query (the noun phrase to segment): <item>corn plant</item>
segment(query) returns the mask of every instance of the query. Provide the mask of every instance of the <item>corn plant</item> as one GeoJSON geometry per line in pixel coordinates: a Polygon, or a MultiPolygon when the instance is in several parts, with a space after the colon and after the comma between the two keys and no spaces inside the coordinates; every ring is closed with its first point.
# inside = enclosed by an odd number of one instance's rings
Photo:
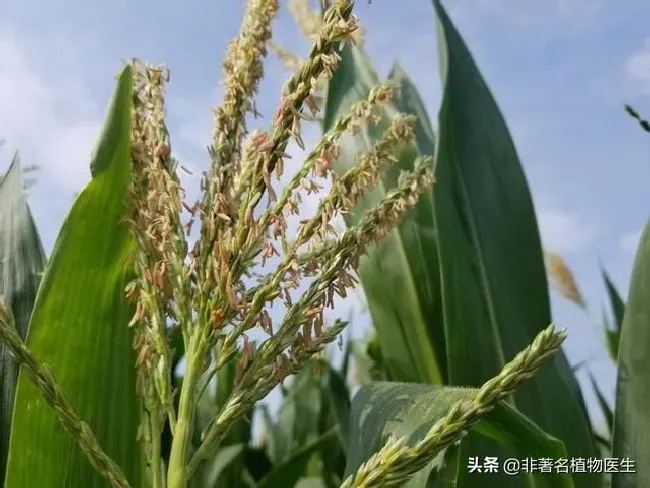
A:
{"type": "MultiPolygon", "coordinates": [[[[416,142],[363,203],[371,208],[398,176],[397,166],[405,167],[414,155],[435,152],[435,187],[424,195],[397,230],[370,252],[369,258],[361,264],[360,274],[376,333],[381,359],[393,380],[444,385],[480,386],[493,373],[500,370],[508,356],[532,339],[551,320],[549,299],[540,240],[529,190],[505,123],[465,44],[439,2],[434,2],[438,24],[443,96],[436,135],[416,87],[398,64],[387,77],[401,87],[401,98],[383,108],[386,115],[403,111],[418,116],[416,142]],[[404,284],[396,290],[394,281],[404,284]]],[[[564,442],[569,457],[595,457],[598,453],[579,387],[563,354],[558,354],[553,362],[514,395],[514,404],[547,433],[564,442]]],[[[498,445],[474,434],[463,442],[455,459],[448,462],[447,470],[456,486],[545,486],[552,481],[532,472],[516,478],[494,472],[487,481],[482,473],[467,473],[467,460],[472,456],[523,457],[516,446],[498,445]]],[[[341,67],[329,83],[323,126],[326,131],[345,106],[363,96],[380,79],[362,48],[355,46],[343,50],[341,67]]],[[[348,155],[361,145],[373,143],[381,129],[367,123],[360,136],[343,141],[348,155]]],[[[601,475],[594,473],[574,479],[576,486],[601,486],[601,475]]],[[[347,216],[348,225],[354,225],[362,215],[354,212],[347,216]]],[[[338,171],[345,171],[349,157],[340,159],[338,171]]]]}
{"type": "MultiPolygon", "coordinates": [[[[541,328],[551,317],[543,255],[526,180],[502,117],[468,50],[439,2],[434,1],[438,19],[443,95],[437,139],[418,92],[406,73],[396,63],[388,78],[401,87],[401,97],[384,106],[384,114],[406,112],[418,116],[415,145],[408,149],[420,155],[436,151],[434,191],[425,193],[396,230],[369,253],[369,258],[361,264],[360,275],[377,335],[371,353],[389,379],[448,384],[478,385],[502,364],[504,351],[534,336],[538,328],[526,326],[535,322],[541,328]],[[396,281],[404,285],[396,289],[392,284],[396,281]]],[[[611,457],[610,441],[592,432],[585,406],[572,370],[561,354],[552,365],[534,379],[536,387],[519,389],[514,403],[547,431],[563,441],[571,457],[593,457],[602,455],[597,443],[611,457]]],[[[344,49],[340,68],[328,85],[323,129],[328,131],[334,119],[349,104],[363,97],[379,79],[361,45],[344,49]]],[[[603,269],[614,320],[605,319],[608,350],[616,358],[623,325],[624,302],[603,269]]],[[[566,274],[560,256],[547,252],[547,265],[561,292],[583,308],[587,307],[574,281],[566,274]]],[[[478,476],[450,475],[449,483],[455,486],[544,486],[546,479],[514,480],[492,474],[490,482],[478,476]]],[[[357,137],[346,136],[342,151],[348,154],[375,141],[381,129],[366,123],[357,137]]],[[[361,207],[373,205],[396,179],[400,162],[362,202],[361,207]]],[[[498,446],[465,443],[464,464],[468,452],[496,455],[498,446]]],[[[601,486],[604,480],[598,472],[590,476],[580,475],[574,480],[577,486],[601,486]]],[[[307,33],[314,17],[304,13],[304,6],[295,12],[307,33]]],[[[597,398],[613,428],[614,414],[596,387],[597,398]]],[[[626,110],[647,130],[647,122],[628,106],[626,110]]],[[[345,217],[351,226],[362,216],[353,212],[345,217]]],[[[348,169],[344,157],[334,167],[342,172],[348,169]]],[[[613,479],[633,479],[632,473],[619,473],[613,479]]],[[[618,416],[621,424],[640,421],[618,416]]],[[[403,154],[405,168],[413,154],[403,154]]],[[[452,462],[451,472],[458,469],[458,459],[452,462]]],[[[285,50],[277,53],[291,62],[285,50]]],[[[619,382],[624,397],[628,388],[619,382]]],[[[637,486],[643,486],[643,474],[637,486]]]]}
{"type": "MultiPolygon", "coordinates": [[[[309,57],[288,80],[268,131],[247,131],[246,115],[256,110],[253,102],[278,5],[274,0],[249,1],[240,35],[231,43],[225,60],[225,100],[216,109],[209,168],[202,181],[203,199],[193,204],[185,202],[177,171],[183,166],[174,156],[165,123],[165,86],[169,77],[166,68],[133,61],[122,71],[104,129],[91,164],[92,180],[77,198],[63,226],[39,284],[31,314],[16,314],[13,294],[0,305],[0,337],[21,368],[15,398],[5,477],[5,486],[127,486],[184,487],[202,463],[213,455],[239,420],[244,419],[253,405],[289,376],[300,372],[309,360],[340,334],[345,322],[324,323],[323,310],[356,283],[355,272],[365,251],[388,233],[433,181],[430,154],[412,159],[412,168],[358,223],[338,235],[329,222],[336,215],[350,211],[396,159],[402,148],[414,143],[416,116],[396,114],[375,144],[357,157],[357,165],[338,177],[312,217],[303,221],[295,239],[286,235],[286,216],[295,212],[302,192],[318,191],[317,178],[327,177],[338,154],[340,137],[371,117],[392,95],[392,85],[381,84],[337,119],[279,194],[274,191],[271,177],[282,175],[286,148],[291,139],[301,146],[300,123],[317,111],[313,92],[321,75],[331,78],[340,60],[339,45],[348,41],[357,27],[350,0],[337,0],[325,10],[309,57]],[[202,432],[198,446],[191,444],[200,400],[212,377],[235,360],[236,366],[230,394],[202,432]],[[181,385],[174,386],[172,338],[180,335],[186,363],[181,385]],[[280,324],[273,324],[267,308],[274,300],[284,300],[287,311],[280,324]],[[250,284],[251,273],[276,256],[280,264],[250,284]],[[172,437],[168,461],[163,462],[162,437],[167,424],[172,437]],[[200,235],[191,249],[187,237],[195,220],[200,222],[200,235]],[[252,329],[267,334],[258,346],[249,337],[252,329]],[[294,292],[304,278],[311,280],[302,294],[294,292]],[[19,332],[30,315],[26,343],[19,332]],[[183,222],[182,208],[190,217],[183,222]]],[[[414,447],[394,437],[341,483],[344,487],[400,484],[411,477],[506,397],[560,346],[564,336],[550,327],[492,380],[451,409],[414,447]]],[[[24,200],[18,162],[10,167],[7,201],[24,212],[20,221],[11,213],[10,224],[31,225],[24,200]]],[[[2,235],[20,246],[35,233],[10,232],[2,235]]],[[[22,289],[23,281],[4,279],[3,289],[22,289]]]]}
{"type": "MultiPolygon", "coordinates": [[[[600,486],[600,476],[576,478],[565,472],[539,476],[475,478],[462,471],[468,454],[562,457],[592,454],[593,442],[575,380],[560,349],[565,334],[551,327],[541,249],[527,188],[505,125],[467,50],[439,2],[434,2],[440,28],[445,93],[437,142],[414,85],[398,66],[384,83],[374,73],[363,52],[359,25],[349,0],[326,1],[321,12],[310,11],[304,2],[289,2],[313,42],[308,59],[302,60],[274,46],[294,66],[267,131],[249,128],[278,4],[275,0],[249,0],[239,36],[230,43],[225,60],[225,100],[214,109],[214,126],[200,202],[187,202],[178,177],[184,166],[174,155],[165,122],[166,68],[134,60],[122,71],[91,166],[92,180],[75,201],[46,265],[25,198],[19,162],[15,160],[0,185],[2,243],[0,327],[3,368],[1,460],[6,459],[5,486],[267,487],[304,485],[333,487],[416,486],[600,486]],[[361,388],[350,405],[343,377],[318,356],[344,331],[346,321],[327,322],[322,314],[361,280],[378,338],[374,352],[382,376],[407,383],[372,382],[361,388]],[[285,186],[274,188],[284,169],[288,144],[304,147],[300,126],[315,119],[323,96],[323,135],[285,186]],[[275,387],[283,387],[284,400],[277,419],[265,416],[265,451],[250,446],[250,413],[275,387]],[[314,215],[301,221],[296,235],[290,235],[287,223],[306,195],[317,194],[326,178],[332,180],[314,215]],[[506,224],[489,233],[495,215],[506,209],[509,222],[520,222],[519,239],[506,224]],[[489,194],[477,183],[505,178],[509,186],[489,194]],[[285,307],[284,317],[274,323],[268,310],[278,301],[285,307]],[[483,167],[471,164],[477,151],[492,155],[483,167]],[[336,232],[332,219],[344,215],[348,228],[336,232]],[[181,357],[186,359],[182,378],[174,375],[181,357]],[[515,238],[520,254],[503,247],[515,238]],[[478,280],[473,271],[476,261],[483,270],[478,280]],[[199,228],[195,242],[190,241],[195,221],[199,228]],[[16,364],[22,367],[14,393],[16,364]],[[322,465],[310,466],[317,452],[322,465]],[[517,262],[507,265],[503,253],[517,262]],[[474,230],[465,235],[466,220],[474,230]]],[[[634,390],[628,389],[624,407],[635,421],[644,422],[634,390]]],[[[635,457],[624,442],[615,452],[635,457]]],[[[618,431],[630,428],[623,418],[618,431]]]]}

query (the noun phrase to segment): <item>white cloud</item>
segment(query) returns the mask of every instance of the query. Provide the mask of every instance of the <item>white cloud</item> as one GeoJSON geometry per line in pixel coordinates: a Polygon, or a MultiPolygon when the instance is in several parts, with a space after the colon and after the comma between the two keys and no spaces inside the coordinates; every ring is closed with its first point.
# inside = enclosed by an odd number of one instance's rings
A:
{"type": "Polygon", "coordinates": [[[627,233],[622,236],[620,241],[621,247],[625,252],[634,254],[638,247],[641,237],[642,231],[640,228],[639,230],[627,233]]]}
{"type": "Polygon", "coordinates": [[[595,234],[595,229],[593,225],[587,222],[579,214],[565,212],[555,209],[550,209],[546,208],[538,212],[538,220],[540,231],[544,246],[556,252],[573,252],[584,248],[590,243],[595,234]]]}
{"type": "Polygon", "coordinates": [[[641,48],[627,59],[625,66],[625,72],[628,78],[632,81],[640,84],[646,92],[650,93],[650,38],[647,38],[641,48]]]}
{"type": "Polygon", "coordinates": [[[0,39],[0,133],[12,150],[19,150],[24,164],[37,164],[43,169],[38,175],[38,180],[45,180],[55,188],[69,194],[81,189],[90,176],[88,163],[101,123],[101,115],[97,116],[98,107],[88,96],[81,79],[68,71],[66,78],[53,75],[44,66],[32,59],[16,37],[4,34],[0,39]]]}

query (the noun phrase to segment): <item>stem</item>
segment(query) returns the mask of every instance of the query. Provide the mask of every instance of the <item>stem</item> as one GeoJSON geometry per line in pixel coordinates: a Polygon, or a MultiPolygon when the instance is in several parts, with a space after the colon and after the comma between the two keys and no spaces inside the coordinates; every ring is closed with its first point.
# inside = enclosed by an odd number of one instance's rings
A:
{"type": "Polygon", "coordinates": [[[180,393],[178,415],[174,431],[168,470],[168,488],[186,488],[188,479],[187,463],[189,455],[190,442],[193,431],[194,418],[196,407],[196,388],[201,376],[201,369],[203,364],[205,349],[205,342],[202,338],[201,329],[197,327],[192,333],[186,356],[187,360],[185,373],[180,393]]]}
{"type": "Polygon", "coordinates": [[[162,477],[161,454],[161,443],[162,427],[159,416],[155,413],[150,414],[150,422],[152,434],[151,439],[151,465],[150,469],[152,470],[152,484],[153,488],[164,488],[162,477]]]}
{"type": "Polygon", "coordinates": [[[175,432],[176,420],[176,415],[175,410],[173,406],[173,404],[172,404],[167,407],[167,411],[168,419],[170,424],[170,428],[171,432],[175,432]]]}

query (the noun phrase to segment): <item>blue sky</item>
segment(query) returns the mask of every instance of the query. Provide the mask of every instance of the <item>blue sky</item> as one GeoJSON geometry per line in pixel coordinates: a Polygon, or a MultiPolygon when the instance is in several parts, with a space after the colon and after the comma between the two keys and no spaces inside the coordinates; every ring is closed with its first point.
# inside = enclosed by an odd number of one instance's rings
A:
{"type": "MultiPolygon", "coordinates": [[[[575,272],[594,316],[592,322],[572,306],[554,296],[554,317],[557,324],[570,329],[566,349],[572,363],[591,357],[592,371],[601,378],[608,397],[613,395],[614,370],[593,327],[606,297],[598,271],[601,262],[625,293],[639,234],[647,216],[647,185],[650,180],[650,140],[623,111],[623,103],[630,103],[650,116],[650,5],[644,0],[611,1],[597,0],[447,0],[449,13],[465,38],[506,117],[531,184],[545,246],[562,253],[575,272]]],[[[24,163],[41,165],[37,186],[29,191],[31,204],[48,253],[74,195],[89,180],[88,161],[121,60],[136,56],[148,61],[168,63],[172,73],[169,95],[169,122],[176,151],[189,167],[201,168],[206,160],[204,148],[211,130],[211,106],[220,99],[221,60],[228,40],[238,32],[244,0],[158,0],[89,2],[80,0],[32,0],[5,4],[0,22],[0,136],[7,141],[1,161],[8,161],[12,149],[20,149],[24,163]]],[[[371,4],[360,0],[355,10],[366,28],[366,47],[381,75],[385,74],[397,58],[418,86],[435,121],[440,97],[433,9],[429,0],[394,2],[376,0],[371,4]]],[[[271,54],[258,102],[259,109],[270,117],[287,72],[271,54]]],[[[308,47],[281,0],[282,10],[274,27],[277,42],[304,55],[308,47]]],[[[317,134],[313,129],[305,139],[313,141],[317,134]]]]}

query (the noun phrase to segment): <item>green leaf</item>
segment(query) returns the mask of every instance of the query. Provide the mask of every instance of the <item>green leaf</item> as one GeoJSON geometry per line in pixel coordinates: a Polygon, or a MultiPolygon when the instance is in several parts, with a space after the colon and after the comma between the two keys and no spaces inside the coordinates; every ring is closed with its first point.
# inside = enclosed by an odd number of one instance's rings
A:
{"type": "Polygon", "coordinates": [[[265,446],[254,446],[249,444],[245,452],[246,468],[246,478],[252,480],[254,485],[271,471],[273,466],[266,452],[265,446]]]}
{"type": "Polygon", "coordinates": [[[453,445],[443,452],[440,462],[440,465],[448,468],[438,471],[432,470],[426,481],[426,488],[456,488],[458,475],[460,469],[469,469],[466,467],[461,467],[459,458],[460,452],[460,445],[453,445]]]}
{"type": "MultiPolygon", "coordinates": [[[[437,262],[433,213],[433,194],[425,193],[403,224],[370,249],[360,264],[360,276],[386,369],[392,379],[439,383],[444,382],[444,339],[441,328],[437,262]],[[395,287],[396,282],[402,285],[395,287]]],[[[419,155],[434,155],[433,132],[421,100],[412,83],[397,65],[390,76],[401,86],[402,97],[376,111],[383,118],[379,124],[363,123],[357,135],[345,135],[340,142],[341,156],[334,166],[335,173],[341,174],[354,165],[356,155],[370,150],[373,144],[399,111],[421,116],[416,132],[416,147],[404,151],[396,164],[388,172],[382,182],[361,201],[357,209],[346,216],[346,224],[350,227],[359,221],[364,210],[378,203],[395,184],[401,170],[411,170],[414,159],[419,155]]],[[[372,88],[380,82],[367,57],[358,46],[346,46],[340,54],[342,58],[328,86],[322,131],[327,132],[339,117],[347,114],[352,104],[365,99],[372,88]]]]}
{"type": "Polygon", "coordinates": [[[293,487],[301,477],[305,475],[308,465],[315,454],[319,452],[323,445],[336,436],[336,429],[333,428],[320,436],[304,445],[281,463],[273,468],[270,473],[263,478],[258,484],[258,488],[293,487]]]}
{"type": "Polygon", "coordinates": [[[327,488],[327,486],[321,478],[313,477],[307,477],[303,478],[300,478],[296,484],[294,488],[327,488]]]}
{"type": "Polygon", "coordinates": [[[310,463],[301,476],[321,475],[328,486],[338,486],[345,464],[345,450],[347,446],[348,425],[350,402],[348,390],[342,377],[327,361],[314,359],[308,362],[305,367],[285,389],[284,396],[276,420],[271,419],[266,407],[262,406],[262,418],[265,424],[265,437],[269,455],[273,462],[275,468],[286,463],[302,451],[303,447],[329,432],[334,433],[319,442],[320,448],[310,458],[319,461],[310,463]]]}
{"type": "MultiPolygon", "coordinates": [[[[240,488],[249,485],[242,477],[245,470],[245,461],[242,456],[243,452],[239,446],[246,446],[251,436],[251,423],[248,415],[234,424],[214,457],[201,464],[190,480],[190,488],[210,488],[218,486],[227,486],[231,488],[240,488]]],[[[202,435],[214,420],[220,410],[225,404],[235,384],[235,369],[240,357],[236,356],[219,371],[216,377],[216,386],[212,383],[206,387],[199,400],[195,418],[192,445],[195,450],[202,442],[202,435]]],[[[202,382],[207,380],[208,375],[204,375],[202,382]]]]}
{"type": "MultiPolygon", "coordinates": [[[[236,373],[237,365],[241,360],[241,356],[237,355],[221,368],[217,374],[215,402],[217,409],[213,412],[212,419],[216,414],[218,409],[223,408],[226,404],[231,395],[236,383],[236,373]]],[[[230,431],[226,438],[221,445],[231,444],[246,443],[251,439],[251,428],[252,408],[243,418],[232,426],[230,431]]]]}
{"type": "Polygon", "coordinates": [[[637,121],[642,129],[650,134],[650,122],[641,117],[637,111],[631,106],[626,104],[625,109],[628,114],[637,121]]]}
{"type": "Polygon", "coordinates": [[[345,466],[349,436],[350,395],[348,389],[342,376],[325,361],[318,361],[320,371],[319,386],[321,397],[321,407],[318,431],[320,434],[334,428],[337,435],[324,444],[321,450],[321,469],[319,470],[328,486],[339,486],[342,480],[342,476],[345,466]]]}
{"type": "MultiPolygon", "coordinates": [[[[123,218],[130,175],[130,132],[132,89],[132,71],[127,66],[120,76],[104,129],[92,164],[93,178],[76,200],[61,229],[40,286],[30,323],[27,344],[37,357],[49,365],[72,406],[94,431],[102,447],[122,469],[133,486],[143,486],[139,471],[142,463],[136,436],[139,419],[139,405],[135,390],[135,362],[132,333],[127,325],[134,311],[124,296],[125,285],[132,277],[130,258],[135,247],[123,218]]],[[[107,482],[97,475],[77,445],[60,426],[53,412],[27,377],[21,373],[19,377],[7,468],[6,485],[13,488],[32,487],[107,487],[107,482]]]]}
{"type": "Polygon", "coordinates": [[[594,376],[590,371],[589,375],[590,381],[600,408],[605,418],[606,424],[609,432],[611,433],[613,427],[614,413],[603,393],[600,388],[594,376]]]}
{"type": "MultiPolygon", "coordinates": [[[[358,467],[382,447],[389,435],[407,438],[408,445],[413,445],[423,438],[434,423],[444,417],[456,402],[473,398],[478,389],[445,387],[408,383],[377,383],[362,387],[353,399],[351,417],[351,441],[345,473],[345,478],[357,471],[358,467]]],[[[538,458],[566,458],[566,452],[562,442],[551,437],[515,409],[506,403],[502,403],[473,427],[476,432],[513,448],[520,459],[528,456],[538,458]]],[[[425,468],[414,476],[405,486],[414,488],[427,486],[427,480],[438,477],[436,471],[440,466],[442,459],[441,454],[425,468]]],[[[573,487],[571,476],[561,473],[537,474],[536,479],[546,483],[535,486],[562,487],[573,487]]],[[[487,483],[496,476],[482,474],[474,486],[492,486],[487,483]]],[[[466,472],[469,466],[460,464],[453,469],[466,472]]]]}
{"type": "MultiPolygon", "coordinates": [[[[359,351],[359,359],[365,359],[367,364],[363,365],[367,367],[367,382],[374,381],[386,381],[392,378],[398,378],[401,376],[395,373],[394,368],[392,374],[383,358],[382,352],[382,348],[379,344],[376,333],[370,337],[365,348],[359,351]]],[[[361,386],[366,383],[360,382],[361,386]]]]}
{"type": "Polygon", "coordinates": [[[620,473],[612,475],[612,488],[642,488],[650,486],[650,465],[646,462],[650,457],[650,444],[647,437],[650,432],[650,363],[650,278],[650,222],[648,222],[641,238],[634,264],[625,316],[622,326],[618,362],[618,373],[612,456],[618,459],[629,458],[636,462],[635,473],[620,473]]]}
{"type": "Polygon", "coordinates": [[[605,332],[607,348],[612,359],[616,361],[618,357],[618,352],[620,339],[620,335],[625,309],[625,303],[608,275],[604,269],[602,269],[602,273],[610,303],[611,312],[614,318],[614,328],[612,329],[606,324],[605,332]]]}
{"type": "MultiPolygon", "coordinates": [[[[453,25],[440,2],[433,0],[438,22],[443,97],[439,115],[438,144],[435,171],[435,216],[441,277],[449,384],[477,387],[500,371],[508,357],[512,357],[530,343],[539,332],[551,322],[550,306],[543,254],[530,191],[505,121],[462,38],[453,25]]],[[[596,457],[598,453],[579,386],[563,353],[559,353],[528,382],[518,389],[514,397],[517,408],[550,434],[564,441],[570,457],[596,457]]],[[[468,441],[463,447],[461,462],[465,462],[468,455],[495,455],[494,448],[476,438],[476,444],[468,441]]],[[[588,474],[575,479],[578,488],[601,487],[601,476],[588,474]]],[[[500,481],[510,485],[513,480],[500,481]]]]}
{"type": "Polygon", "coordinates": [[[616,329],[620,331],[622,326],[625,309],[625,303],[606,271],[602,268],[602,272],[610,302],[611,309],[615,322],[616,329]]]}
{"type": "Polygon", "coordinates": [[[220,448],[214,456],[206,465],[204,477],[199,485],[202,488],[216,488],[220,486],[226,486],[233,487],[232,483],[223,483],[220,479],[227,469],[231,467],[236,461],[240,459],[244,452],[246,444],[232,444],[220,448]]]}
{"type": "Polygon", "coordinates": [[[321,401],[322,409],[322,416],[328,417],[327,427],[338,425],[340,426],[339,433],[340,440],[343,446],[347,447],[349,439],[349,428],[348,424],[350,408],[350,397],[349,392],[343,377],[326,362],[321,362],[322,371],[320,377],[320,389],[322,397],[321,401]]]}
{"type": "MultiPolygon", "coordinates": [[[[344,381],[347,381],[350,373],[350,369],[354,359],[353,342],[350,338],[348,333],[347,341],[346,341],[343,353],[343,357],[342,364],[340,370],[340,374],[344,381]]],[[[347,330],[350,331],[349,327],[347,330]]]]}
{"type": "Polygon", "coordinates": [[[618,353],[620,341],[620,331],[616,330],[605,330],[605,334],[606,346],[611,358],[615,361],[619,360],[618,359],[618,353]]]}
{"type": "Polygon", "coordinates": [[[174,375],[175,375],[180,362],[184,356],[185,351],[184,347],[184,343],[182,334],[182,330],[179,326],[171,331],[169,342],[172,353],[172,371],[174,375]]]}
{"type": "MultiPolygon", "coordinates": [[[[39,236],[23,191],[23,181],[19,157],[16,153],[6,174],[0,177],[0,295],[6,297],[14,315],[19,335],[25,339],[29,322],[40,279],[46,260],[39,236]]],[[[8,453],[11,423],[16,385],[18,377],[18,366],[4,344],[0,344],[0,487],[4,478],[6,462],[8,453]]]]}
{"type": "Polygon", "coordinates": [[[594,436],[599,447],[601,449],[602,457],[610,457],[611,449],[612,448],[611,444],[611,440],[600,434],[596,431],[594,431],[594,436]]]}
{"type": "MultiPolygon", "coordinates": [[[[231,394],[236,382],[236,373],[237,365],[241,358],[239,354],[227,363],[217,374],[217,379],[216,404],[219,409],[224,407],[231,394]]],[[[252,407],[246,415],[232,426],[230,431],[224,440],[221,444],[222,448],[229,445],[246,444],[250,441],[252,432],[252,424],[251,420],[253,411],[252,407]]],[[[237,457],[225,470],[221,477],[221,482],[219,486],[227,486],[231,488],[241,487],[243,482],[241,474],[245,467],[242,459],[237,457]]],[[[214,411],[209,420],[216,418],[217,411],[214,411]]]]}
{"type": "Polygon", "coordinates": [[[578,372],[583,368],[589,363],[590,359],[586,359],[579,361],[575,364],[571,366],[571,371],[575,374],[578,372]]]}
{"type": "MultiPolygon", "coordinates": [[[[373,380],[373,369],[376,367],[373,360],[369,355],[367,351],[369,339],[367,337],[358,341],[350,341],[350,348],[352,359],[351,364],[352,362],[351,372],[349,376],[349,383],[351,387],[363,385],[373,380]]],[[[372,329],[368,333],[373,334],[375,333],[372,329]]]]}
{"type": "Polygon", "coordinates": [[[294,379],[289,388],[278,413],[278,426],[283,432],[286,437],[286,448],[282,457],[274,459],[275,464],[284,461],[309,441],[319,436],[319,423],[323,400],[320,389],[319,380],[321,363],[316,361],[310,361],[294,379]]]}

